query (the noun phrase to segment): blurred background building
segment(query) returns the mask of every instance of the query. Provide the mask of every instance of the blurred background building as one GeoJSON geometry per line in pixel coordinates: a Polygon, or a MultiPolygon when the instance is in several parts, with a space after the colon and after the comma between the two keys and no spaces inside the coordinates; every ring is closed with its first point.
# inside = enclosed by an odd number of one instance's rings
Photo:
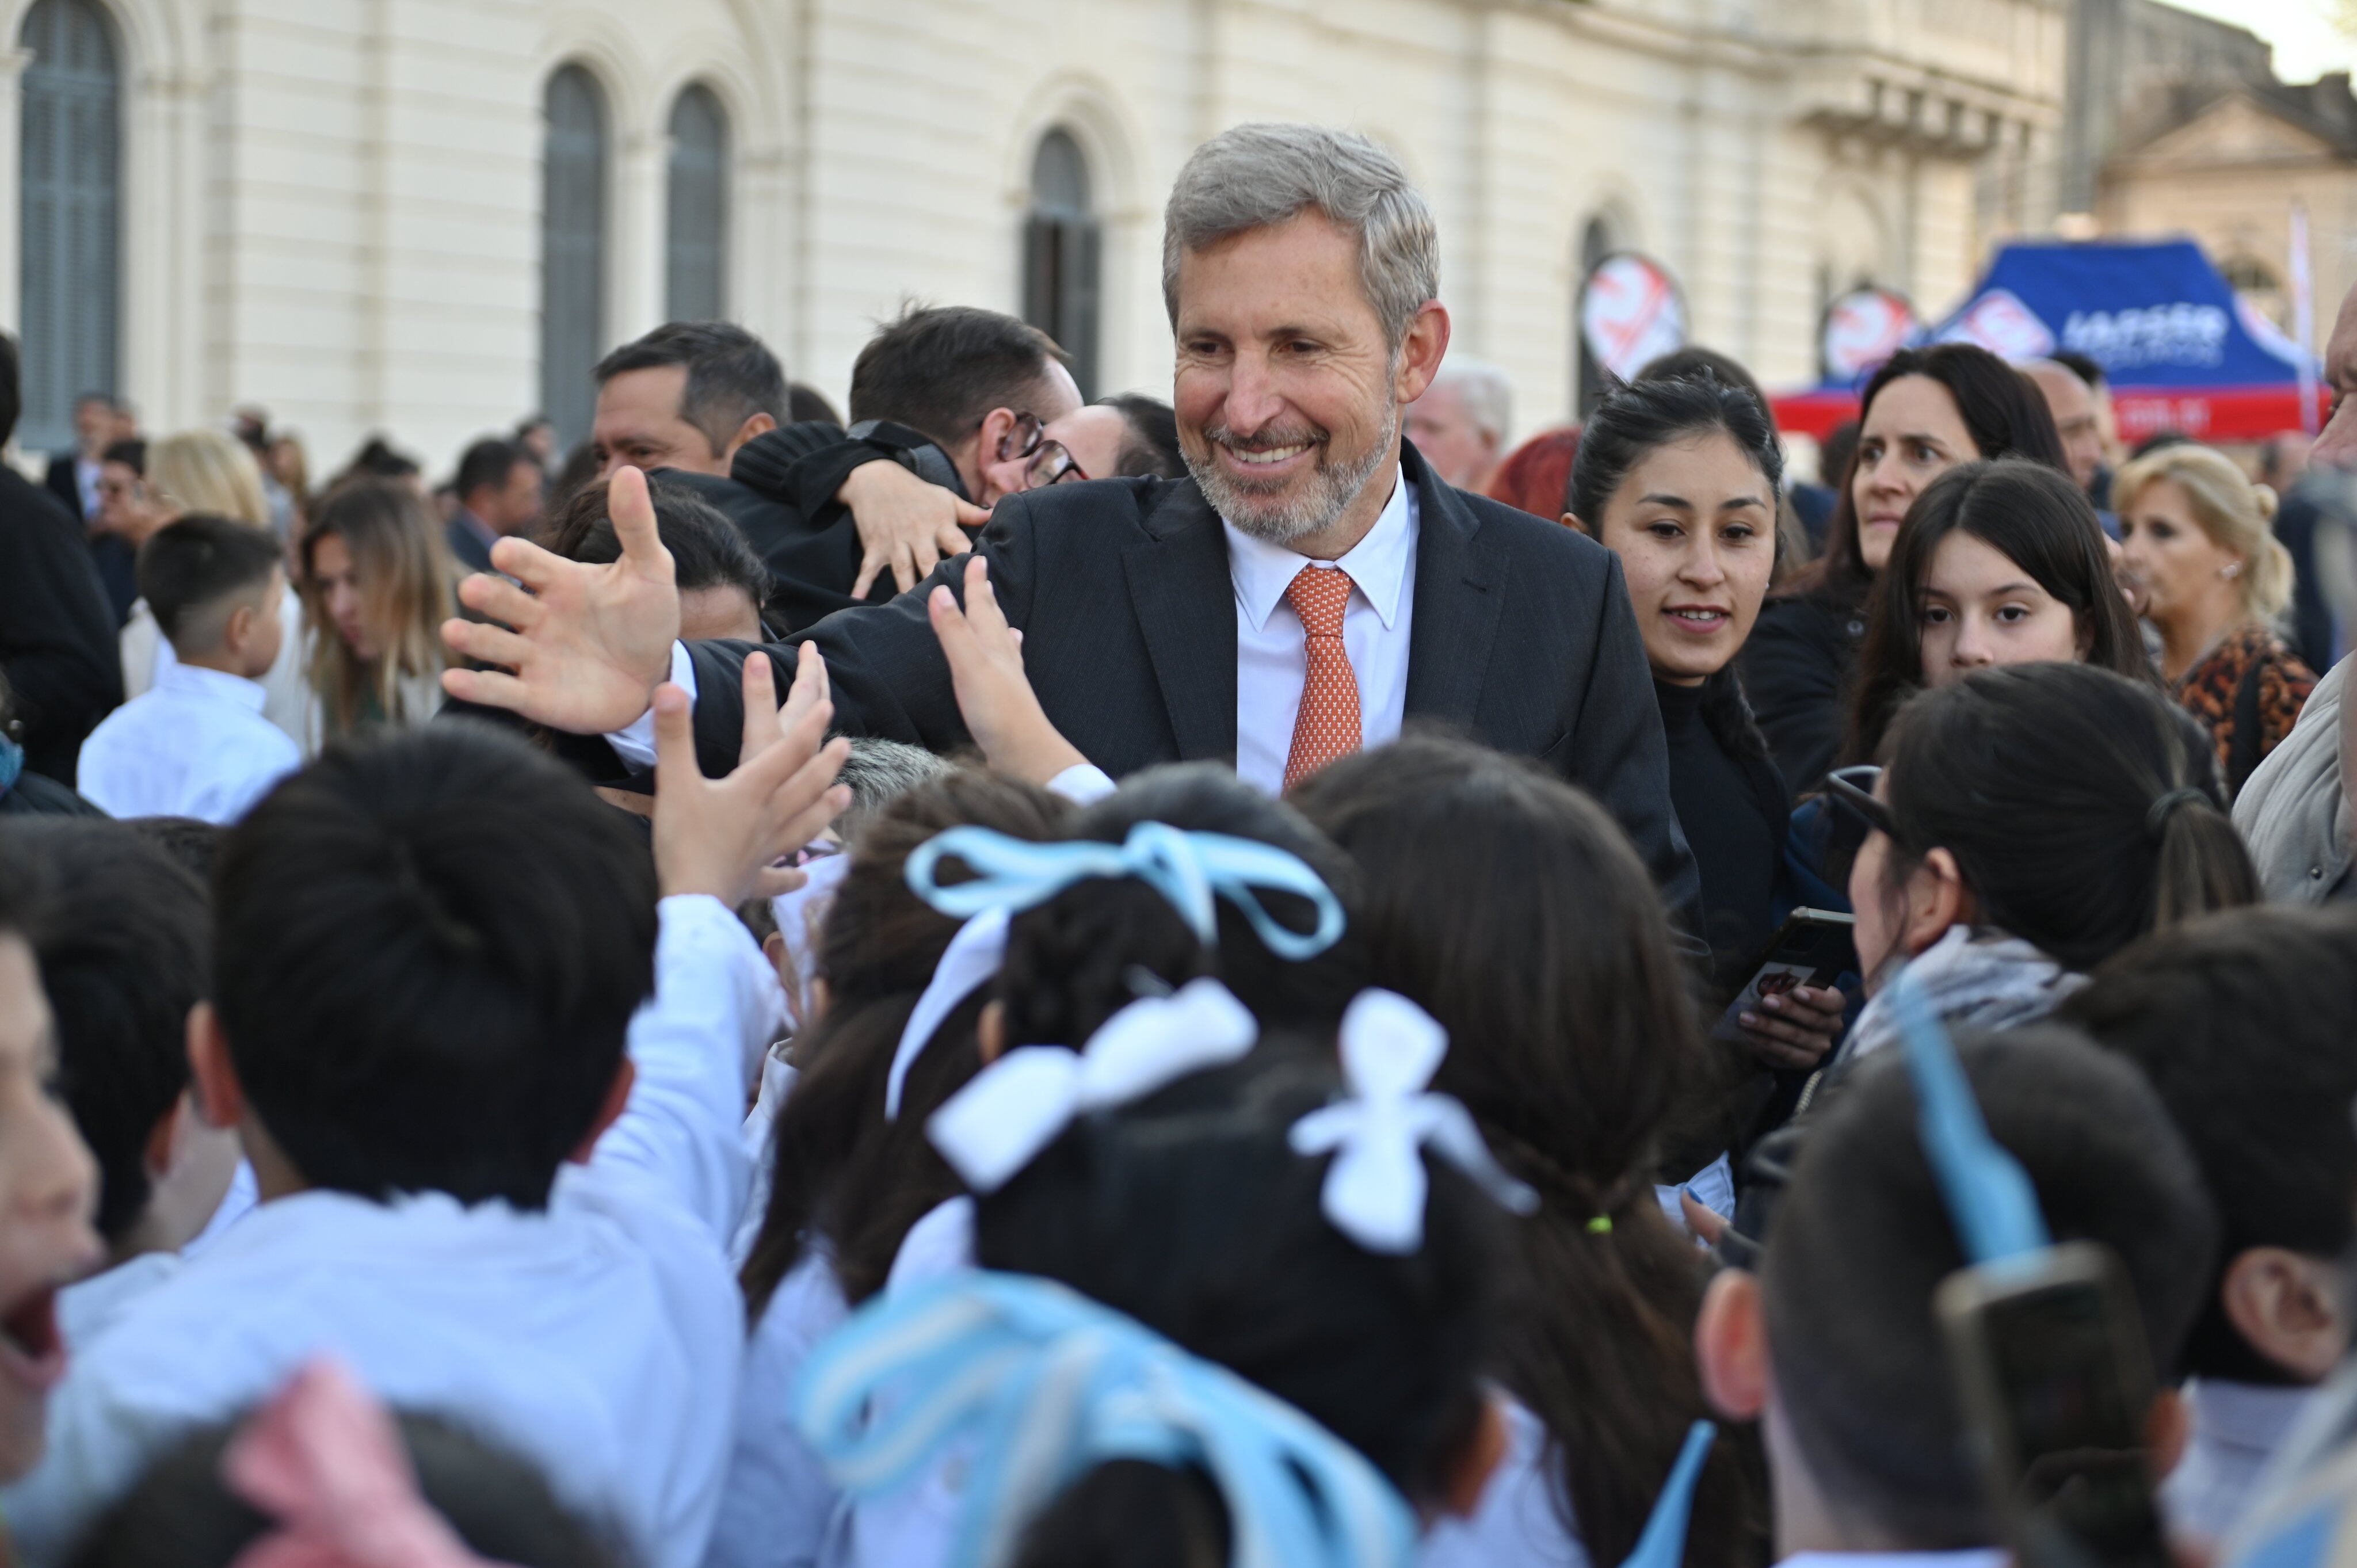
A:
{"type": "Polygon", "coordinates": [[[1697,338],[1748,358],[1770,380],[1806,377],[1823,299],[1861,280],[1940,301],[1967,286],[1987,233],[2043,220],[2062,102],[2066,0],[1,0],[0,110],[5,222],[0,291],[27,350],[26,446],[62,446],[72,397],[85,387],[126,394],[152,427],[172,428],[255,402],[301,424],[316,452],[339,454],[373,428],[397,430],[437,464],[466,437],[544,405],[569,441],[587,427],[588,368],[606,349],[669,317],[727,315],[768,337],[798,376],[839,398],[856,347],[904,295],[1019,309],[1071,347],[1092,390],[1168,387],[1169,350],[1159,285],[1159,208],[1176,167],[1200,139],[1246,118],[1308,118],[1366,131],[1398,153],[1437,207],[1459,343],[1508,369],[1526,423],[1559,418],[1575,398],[1574,292],[1587,263],[1615,247],[1643,247],[1682,280],[1697,338]]]}

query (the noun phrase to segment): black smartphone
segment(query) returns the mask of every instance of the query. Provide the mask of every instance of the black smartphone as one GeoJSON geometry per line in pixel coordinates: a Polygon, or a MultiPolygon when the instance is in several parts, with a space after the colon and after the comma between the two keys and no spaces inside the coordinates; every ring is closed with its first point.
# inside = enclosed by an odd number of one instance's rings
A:
{"type": "Polygon", "coordinates": [[[2134,1298],[2121,1265],[2108,1249],[2091,1242],[2072,1242],[1960,1272],[1942,1283],[1935,1301],[1971,1447],[1995,1511],[2021,1568],[2171,1568],[2156,1499],[2146,1429],[2155,1393],[2152,1369],[2134,1298]]]}
{"type": "Polygon", "coordinates": [[[1820,988],[1832,987],[1843,973],[1855,969],[1854,915],[1800,907],[1792,911],[1752,966],[1752,972],[1713,1029],[1714,1039],[1738,1044],[1743,1038],[1739,1018],[1744,1012],[1760,1013],[1762,999],[1801,987],[1820,988]]]}

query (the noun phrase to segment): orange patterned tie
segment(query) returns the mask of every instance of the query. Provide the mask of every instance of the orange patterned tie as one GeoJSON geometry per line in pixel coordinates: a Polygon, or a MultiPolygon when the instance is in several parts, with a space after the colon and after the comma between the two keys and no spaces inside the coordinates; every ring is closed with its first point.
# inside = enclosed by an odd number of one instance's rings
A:
{"type": "Polygon", "coordinates": [[[1305,682],[1284,778],[1286,790],[1333,761],[1361,750],[1362,740],[1360,693],[1343,638],[1345,612],[1353,580],[1341,569],[1304,566],[1284,594],[1305,628],[1307,660],[1305,682]]]}

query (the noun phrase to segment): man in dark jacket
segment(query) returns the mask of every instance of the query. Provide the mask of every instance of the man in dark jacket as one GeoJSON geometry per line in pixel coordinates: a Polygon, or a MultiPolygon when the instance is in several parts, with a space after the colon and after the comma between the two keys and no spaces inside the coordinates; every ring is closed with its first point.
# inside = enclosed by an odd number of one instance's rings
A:
{"type": "MultiPolygon", "coordinates": [[[[80,519],[69,513],[55,497],[0,463],[0,667],[15,694],[27,768],[71,786],[81,744],[96,724],[124,699],[122,672],[113,618],[80,519]]],[[[0,334],[0,443],[12,433],[22,410],[19,358],[16,339],[0,334]]]]}
{"type": "MultiPolygon", "coordinates": [[[[1669,798],[1666,749],[1645,655],[1615,556],[1576,532],[1446,486],[1401,437],[1402,410],[1427,387],[1448,346],[1432,217],[1393,158],[1367,139],[1305,126],[1242,126],[1204,144],[1181,173],[1166,218],[1166,293],[1178,346],[1173,401],[1189,480],[1116,479],[1028,490],[999,503],[978,544],[1046,717],[1080,755],[1116,777],[1163,760],[1223,758],[1273,793],[1348,751],[1393,738],[1410,719],[1436,718],[1588,789],[1622,825],[1674,908],[1694,903],[1699,881],[1669,798]]],[[[461,595],[475,611],[517,628],[455,621],[445,630],[457,652],[502,669],[451,669],[449,693],[641,753],[651,692],[666,678],[694,686],[698,746],[709,760],[738,744],[746,643],[677,644],[678,598],[637,478],[620,476],[613,510],[623,559],[599,569],[505,541],[497,559],[535,595],[496,577],[469,578],[461,595]]],[[[825,656],[839,728],[947,751],[968,740],[948,665],[929,619],[931,598],[964,585],[963,564],[951,563],[889,605],[845,609],[804,635],[825,656]]]]}

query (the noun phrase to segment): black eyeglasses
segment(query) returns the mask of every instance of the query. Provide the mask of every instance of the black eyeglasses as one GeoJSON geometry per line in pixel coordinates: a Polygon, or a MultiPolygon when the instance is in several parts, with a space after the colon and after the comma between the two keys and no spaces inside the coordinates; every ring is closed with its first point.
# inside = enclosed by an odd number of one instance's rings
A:
{"type": "Polygon", "coordinates": [[[1027,459],[1024,489],[1038,489],[1065,481],[1084,481],[1089,478],[1062,443],[1045,437],[1041,423],[1033,413],[1022,413],[1000,441],[996,455],[1000,462],[1027,459]]]}
{"type": "Polygon", "coordinates": [[[1829,800],[1864,823],[1868,829],[1895,836],[1894,822],[1887,805],[1873,793],[1884,769],[1876,765],[1858,765],[1831,771],[1825,778],[1829,800]]]}

